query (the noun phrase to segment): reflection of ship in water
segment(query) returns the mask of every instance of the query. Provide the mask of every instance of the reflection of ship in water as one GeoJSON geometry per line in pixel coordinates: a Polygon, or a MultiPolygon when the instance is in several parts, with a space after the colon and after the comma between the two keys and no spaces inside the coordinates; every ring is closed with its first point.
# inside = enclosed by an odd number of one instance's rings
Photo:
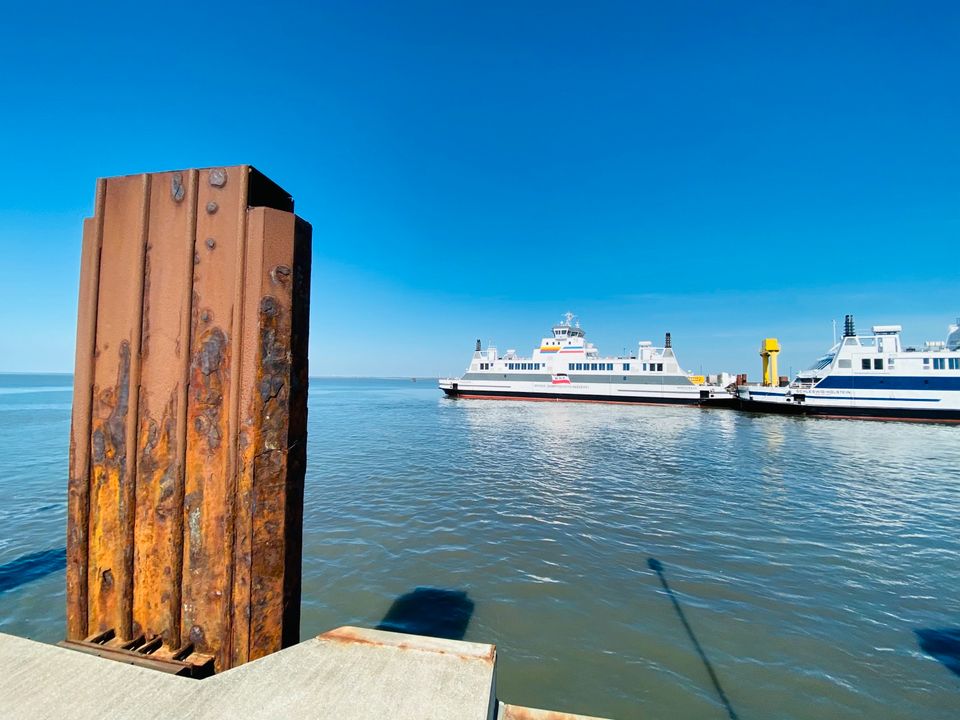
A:
{"type": "Polygon", "coordinates": [[[462,410],[464,419],[472,431],[471,438],[483,442],[509,442],[511,438],[490,433],[490,428],[508,426],[517,434],[534,437],[537,445],[546,451],[564,455],[570,446],[587,447],[596,441],[615,437],[634,447],[650,442],[672,442],[697,428],[701,415],[685,412],[683,407],[667,408],[647,407],[645,412],[638,415],[639,408],[609,407],[558,402],[534,407],[507,403],[465,403],[462,410]]]}
{"type": "Polygon", "coordinates": [[[680,368],[668,333],[663,347],[654,347],[649,341],[639,342],[637,354],[628,356],[602,356],[594,345],[586,341],[584,332],[568,312],[563,322],[553,327],[551,337],[544,337],[529,357],[519,357],[513,349],[501,357],[495,347],[482,348],[479,339],[470,366],[461,378],[442,378],[438,385],[449,397],[495,399],[559,400],[589,402],[702,405],[730,405],[734,397],[725,389],[726,379],[722,374],[712,383],[702,376],[693,375],[680,368]]]}

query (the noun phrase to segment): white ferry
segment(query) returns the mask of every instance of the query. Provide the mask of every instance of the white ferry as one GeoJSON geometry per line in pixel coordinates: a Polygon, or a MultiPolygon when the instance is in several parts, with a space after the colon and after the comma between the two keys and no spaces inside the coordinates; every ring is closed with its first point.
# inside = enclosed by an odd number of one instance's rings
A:
{"type": "Polygon", "coordinates": [[[960,422],[960,323],[949,326],[947,341],[929,341],[921,347],[903,347],[900,336],[902,329],[900,325],[873,326],[871,335],[856,335],[853,317],[847,315],[842,339],[808,369],[800,373],[785,387],[738,386],[737,391],[742,409],[751,411],[862,418],[960,422]]]}
{"type": "Polygon", "coordinates": [[[571,313],[566,313],[564,321],[552,328],[552,336],[543,338],[529,357],[520,357],[511,349],[501,356],[495,347],[482,348],[478,339],[470,366],[460,378],[440,378],[439,386],[447,396],[465,398],[587,401],[625,403],[712,405],[733,404],[735,397],[724,387],[726,376],[721,374],[712,385],[704,377],[692,375],[680,368],[667,332],[664,347],[654,347],[650,341],[639,342],[637,354],[624,357],[602,356],[597,348],[585,339],[584,331],[571,313]]]}

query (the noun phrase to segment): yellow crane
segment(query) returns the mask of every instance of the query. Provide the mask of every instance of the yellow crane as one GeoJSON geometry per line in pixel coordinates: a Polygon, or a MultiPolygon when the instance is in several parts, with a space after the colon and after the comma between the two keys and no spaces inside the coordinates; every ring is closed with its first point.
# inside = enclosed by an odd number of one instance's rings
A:
{"type": "Polygon", "coordinates": [[[766,387],[776,386],[779,381],[777,366],[777,358],[781,349],[777,338],[765,338],[761,344],[760,354],[762,359],[763,379],[762,385],[766,387]]]}

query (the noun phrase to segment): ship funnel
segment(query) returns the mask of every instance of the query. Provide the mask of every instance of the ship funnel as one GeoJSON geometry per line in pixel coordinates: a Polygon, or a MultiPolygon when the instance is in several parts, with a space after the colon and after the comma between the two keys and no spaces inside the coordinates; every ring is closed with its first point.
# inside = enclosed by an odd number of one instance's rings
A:
{"type": "Polygon", "coordinates": [[[476,352],[480,352],[481,350],[481,341],[482,340],[478,339],[476,341],[476,352]]]}
{"type": "Polygon", "coordinates": [[[844,328],[844,337],[855,337],[856,335],[853,315],[845,315],[844,328]]]}
{"type": "Polygon", "coordinates": [[[667,348],[672,348],[672,343],[671,334],[672,333],[668,332],[665,335],[665,343],[664,347],[667,348]]]}

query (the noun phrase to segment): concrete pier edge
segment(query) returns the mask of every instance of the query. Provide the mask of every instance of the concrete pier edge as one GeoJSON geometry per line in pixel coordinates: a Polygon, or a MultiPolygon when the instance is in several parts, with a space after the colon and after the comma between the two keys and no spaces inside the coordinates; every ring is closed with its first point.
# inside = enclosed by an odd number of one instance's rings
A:
{"type": "Polygon", "coordinates": [[[0,634],[0,716],[8,719],[58,717],[138,720],[180,718],[193,720],[232,717],[255,718],[333,718],[354,720],[601,720],[584,716],[499,703],[496,694],[496,646],[345,626],[204,680],[194,680],[105,659],[11,635],[0,634]]]}

